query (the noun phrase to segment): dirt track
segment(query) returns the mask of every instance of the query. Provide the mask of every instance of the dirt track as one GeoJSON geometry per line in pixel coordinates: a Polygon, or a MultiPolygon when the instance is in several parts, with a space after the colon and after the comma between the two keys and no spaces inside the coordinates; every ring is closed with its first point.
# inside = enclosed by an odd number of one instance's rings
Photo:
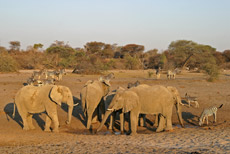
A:
{"type": "MultiPolygon", "coordinates": [[[[85,127],[85,121],[80,106],[75,107],[73,114],[73,119],[70,126],[65,125],[65,121],[67,117],[66,106],[59,107],[58,112],[60,124],[60,133],[49,133],[43,132],[45,115],[43,114],[35,114],[33,122],[37,129],[30,131],[23,131],[20,121],[20,116],[16,115],[16,119],[12,119],[13,103],[13,99],[15,94],[23,85],[27,78],[31,75],[31,71],[23,71],[19,73],[0,74],[0,153],[163,153],[189,153],[193,152],[208,153],[230,153],[230,79],[229,72],[222,73],[219,81],[211,83],[205,80],[206,76],[200,73],[183,73],[177,76],[176,80],[167,80],[165,74],[162,75],[162,79],[156,81],[155,76],[149,79],[147,71],[113,71],[116,78],[111,81],[112,90],[119,86],[126,87],[128,82],[134,82],[138,80],[142,83],[153,85],[160,84],[168,86],[176,86],[183,98],[186,92],[193,96],[197,96],[200,105],[200,109],[183,107],[183,118],[187,128],[180,128],[178,125],[178,120],[175,112],[173,116],[174,131],[170,132],[154,133],[155,128],[151,125],[154,119],[152,115],[147,116],[148,120],[147,128],[143,127],[138,127],[138,135],[134,136],[120,135],[116,135],[109,133],[105,126],[102,132],[95,135],[88,132],[85,127]],[[224,104],[223,108],[219,109],[217,115],[217,124],[212,124],[212,118],[210,118],[210,126],[200,127],[197,126],[198,117],[204,108],[213,105],[219,106],[220,104],[224,104]]],[[[97,79],[99,76],[78,75],[69,73],[67,76],[64,76],[62,81],[56,84],[69,86],[75,98],[79,103],[79,93],[85,82],[91,79],[97,79]]],[[[126,130],[128,129],[127,122],[126,123],[126,130]]],[[[94,124],[95,129],[98,124],[94,124]]]]}

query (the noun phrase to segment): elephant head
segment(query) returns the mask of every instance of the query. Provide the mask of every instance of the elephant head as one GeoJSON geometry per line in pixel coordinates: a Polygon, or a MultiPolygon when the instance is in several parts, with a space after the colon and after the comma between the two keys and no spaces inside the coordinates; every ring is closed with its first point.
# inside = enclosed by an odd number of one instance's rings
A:
{"type": "Polygon", "coordinates": [[[100,131],[102,127],[111,113],[114,111],[122,109],[122,112],[125,113],[130,111],[136,108],[140,105],[138,96],[137,95],[135,92],[128,90],[124,91],[122,90],[118,90],[116,94],[112,100],[112,101],[109,106],[101,123],[97,130],[98,131],[100,131]]]}
{"type": "Polygon", "coordinates": [[[61,103],[66,103],[68,106],[68,115],[66,123],[69,124],[70,124],[72,115],[73,107],[74,106],[73,97],[71,92],[69,88],[64,86],[55,86],[51,89],[50,94],[50,98],[56,103],[61,106],[61,103]]]}
{"type": "Polygon", "coordinates": [[[102,77],[99,78],[99,79],[95,81],[91,80],[87,81],[84,86],[84,87],[81,92],[80,95],[81,99],[82,107],[84,114],[86,114],[86,98],[88,94],[89,96],[91,91],[96,91],[101,98],[105,96],[109,93],[109,90],[111,86],[109,82],[109,80],[107,80],[102,77]]]}
{"type": "Polygon", "coordinates": [[[175,105],[178,118],[180,123],[183,128],[184,126],[182,116],[181,109],[181,105],[185,105],[183,104],[182,104],[180,95],[178,91],[175,87],[169,86],[165,87],[172,93],[173,97],[173,98],[175,101],[175,105]]]}
{"type": "Polygon", "coordinates": [[[104,96],[106,96],[109,92],[110,86],[111,88],[110,79],[105,79],[102,77],[100,77],[99,80],[102,84],[102,88],[104,92],[104,96]]]}

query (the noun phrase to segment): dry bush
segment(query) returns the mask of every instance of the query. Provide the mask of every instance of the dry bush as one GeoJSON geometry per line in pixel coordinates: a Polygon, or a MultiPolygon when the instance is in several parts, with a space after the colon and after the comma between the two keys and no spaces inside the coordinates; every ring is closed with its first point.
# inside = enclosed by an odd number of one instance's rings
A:
{"type": "Polygon", "coordinates": [[[78,63],[75,68],[74,67],[73,73],[80,74],[101,74],[101,70],[96,67],[91,63],[87,61],[83,61],[79,63],[78,63]]]}
{"type": "Polygon", "coordinates": [[[12,55],[17,62],[19,66],[20,69],[40,69],[44,67],[44,63],[43,63],[45,59],[44,58],[44,54],[41,52],[25,51],[27,52],[19,52],[16,54],[12,54],[12,55]]]}
{"type": "Polygon", "coordinates": [[[14,58],[7,53],[0,53],[0,72],[16,72],[18,70],[18,66],[17,63],[14,58]]]}

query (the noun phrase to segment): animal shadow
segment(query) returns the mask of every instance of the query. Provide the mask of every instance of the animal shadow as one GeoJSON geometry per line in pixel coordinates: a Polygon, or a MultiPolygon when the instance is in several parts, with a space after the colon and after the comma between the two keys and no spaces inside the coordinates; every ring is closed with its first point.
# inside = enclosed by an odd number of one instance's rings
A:
{"type": "Polygon", "coordinates": [[[197,119],[200,118],[196,115],[191,114],[193,113],[187,112],[182,112],[182,116],[184,120],[185,121],[190,124],[196,126],[197,126],[197,121],[198,123],[197,119]]]}
{"type": "MultiPolygon", "coordinates": [[[[85,127],[87,124],[86,118],[84,114],[82,109],[82,105],[80,104],[82,104],[80,99],[74,96],[73,95],[74,104],[80,103],[76,106],[75,105],[73,109],[72,116],[73,116],[82,122],[82,123],[85,127]]],[[[62,104],[61,108],[66,112],[68,112],[68,105],[66,104],[62,104]]]]}
{"type": "MultiPolygon", "coordinates": [[[[21,117],[18,112],[17,107],[15,107],[15,116],[13,116],[14,110],[14,103],[8,103],[4,108],[4,112],[6,113],[6,117],[8,121],[10,121],[9,117],[10,118],[16,122],[21,126],[22,129],[23,127],[23,122],[21,117]]],[[[43,119],[41,119],[39,115],[41,114],[33,114],[33,119],[35,119],[41,129],[44,130],[45,123],[43,119]]]]}

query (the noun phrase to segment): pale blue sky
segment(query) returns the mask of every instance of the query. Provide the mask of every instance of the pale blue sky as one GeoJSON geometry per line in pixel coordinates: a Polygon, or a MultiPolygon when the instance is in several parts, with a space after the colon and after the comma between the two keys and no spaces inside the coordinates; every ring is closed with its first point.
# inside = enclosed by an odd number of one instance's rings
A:
{"type": "Polygon", "coordinates": [[[167,49],[169,44],[173,41],[183,39],[190,40],[202,44],[210,45],[219,51],[223,51],[230,48],[230,0],[0,0],[0,45],[9,48],[9,41],[20,41],[23,49],[35,43],[40,43],[44,44],[46,48],[56,40],[68,42],[73,47],[83,47],[87,42],[94,41],[99,41],[112,44],[116,43],[121,46],[127,44],[134,43],[144,45],[147,50],[156,48],[160,51],[167,49]]]}

